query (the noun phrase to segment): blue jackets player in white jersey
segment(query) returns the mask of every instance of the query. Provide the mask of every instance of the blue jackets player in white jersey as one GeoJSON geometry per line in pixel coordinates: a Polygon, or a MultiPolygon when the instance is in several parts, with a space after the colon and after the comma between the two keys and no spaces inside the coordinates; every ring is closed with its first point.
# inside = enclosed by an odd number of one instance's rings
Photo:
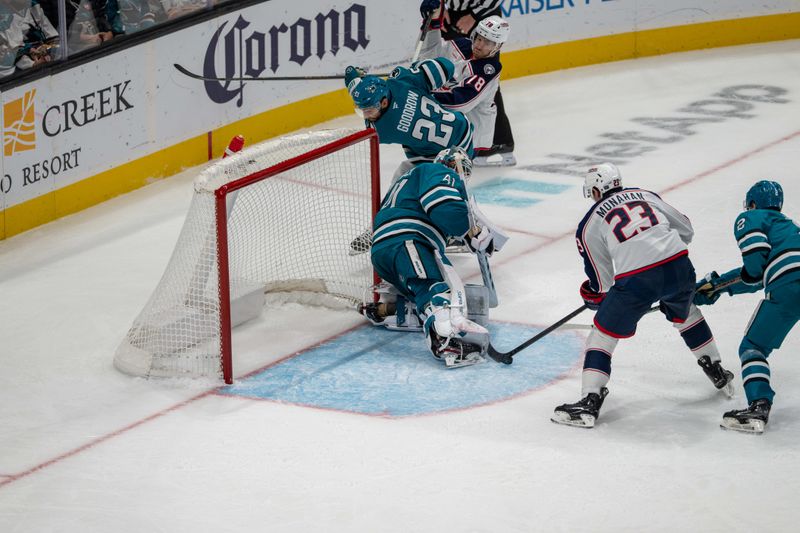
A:
{"type": "Polygon", "coordinates": [[[790,331],[800,319],[800,227],[781,212],[783,204],[783,190],[778,182],[763,180],[754,184],[747,192],[744,202],[745,211],[736,218],[734,225],[734,235],[741,252],[743,265],[718,276],[714,271],[698,284],[698,291],[694,301],[699,305],[714,304],[723,291],[731,295],[758,291],[763,288],[765,295],[754,312],[739,347],[742,379],[749,407],[745,409],[729,411],[723,415],[722,427],[747,432],[762,433],[767,423],[775,394],[770,382],[771,372],[768,358],[773,350],[779,348],[790,331]]]}
{"type": "Polygon", "coordinates": [[[471,173],[471,162],[463,148],[455,147],[440,152],[433,163],[424,163],[416,166],[397,180],[385,196],[374,222],[371,255],[373,265],[378,275],[397,289],[401,295],[415,304],[418,314],[424,321],[423,327],[428,346],[434,356],[451,368],[481,362],[489,340],[488,330],[467,318],[465,289],[444,252],[449,238],[461,238],[475,251],[490,253],[494,250],[494,237],[490,228],[473,225],[464,181],[471,173]]]}
{"type": "Polygon", "coordinates": [[[709,327],[697,307],[692,304],[695,282],[695,271],[688,257],[687,246],[694,236],[690,220],[651,191],[635,188],[622,188],[621,174],[614,164],[604,163],[588,170],[585,180],[584,195],[596,201],[580,223],[576,233],[577,246],[588,278],[581,286],[580,292],[588,308],[596,310],[593,327],[587,339],[582,376],[582,401],[558,406],[552,418],[553,422],[582,427],[593,427],[608,390],[606,386],[610,378],[612,354],[619,340],[633,336],[639,321],[657,301],[664,316],[679,330],[686,345],[697,358],[698,363],[717,389],[724,389],[730,394],[733,374],[721,367],[719,352],[709,327]]]}
{"type": "Polygon", "coordinates": [[[446,57],[452,61],[456,68],[453,80],[433,93],[438,102],[447,110],[463,112],[474,126],[475,158],[473,162],[477,166],[510,166],[517,164],[512,151],[493,158],[482,155],[492,149],[495,133],[495,124],[498,113],[495,98],[499,85],[499,79],[502,65],[499,59],[499,51],[508,38],[510,31],[510,23],[497,16],[491,16],[479,21],[470,37],[461,37],[448,41],[443,39],[440,33],[442,23],[436,19],[431,20],[431,30],[427,33],[421,52],[421,57],[446,57]]]}
{"type": "Polygon", "coordinates": [[[441,150],[456,146],[462,148],[471,158],[473,151],[473,126],[461,112],[444,110],[431,92],[442,87],[452,79],[455,67],[451,61],[445,58],[436,58],[419,62],[408,68],[396,67],[387,80],[368,74],[361,68],[350,66],[345,70],[345,83],[356,106],[356,110],[378,134],[379,142],[383,144],[401,144],[408,158],[395,173],[395,179],[406,172],[415,164],[432,161],[441,150]]]}

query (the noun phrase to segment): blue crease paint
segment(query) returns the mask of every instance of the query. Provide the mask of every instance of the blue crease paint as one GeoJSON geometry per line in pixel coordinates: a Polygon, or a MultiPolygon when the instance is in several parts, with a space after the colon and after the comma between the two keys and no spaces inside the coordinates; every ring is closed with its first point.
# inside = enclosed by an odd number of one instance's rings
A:
{"type": "MultiPolygon", "coordinates": [[[[554,332],[516,356],[514,365],[502,365],[489,360],[482,364],[449,370],[429,354],[421,333],[391,331],[370,326],[354,330],[221,389],[220,394],[287,402],[313,407],[365,414],[401,417],[460,409],[503,400],[546,385],[557,379],[575,365],[582,354],[583,338],[574,332],[554,332]]],[[[534,327],[516,324],[492,323],[489,327],[498,350],[505,351],[519,344],[540,330],[534,327]]]]}

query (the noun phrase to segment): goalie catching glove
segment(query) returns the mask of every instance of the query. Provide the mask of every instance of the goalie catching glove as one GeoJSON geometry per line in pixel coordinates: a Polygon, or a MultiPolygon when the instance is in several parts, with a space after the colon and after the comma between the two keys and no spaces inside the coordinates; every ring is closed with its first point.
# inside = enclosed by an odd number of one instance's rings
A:
{"type": "Polygon", "coordinates": [[[586,280],[581,284],[579,293],[584,301],[587,308],[594,311],[598,310],[607,293],[601,293],[595,292],[591,286],[590,280],[586,280]]]}
{"type": "Polygon", "coordinates": [[[469,195],[469,199],[470,219],[473,225],[467,233],[462,238],[466,245],[475,253],[483,253],[490,257],[495,251],[500,251],[509,238],[503,231],[492,224],[480,210],[473,195],[469,195]]]}
{"type": "Polygon", "coordinates": [[[494,242],[494,233],[487,227],[474,226],[474,227],[470,229],[464,239],[469,248],[476,253],[484,253],[488,256],[491,256],[495,249],[494,242]]]}

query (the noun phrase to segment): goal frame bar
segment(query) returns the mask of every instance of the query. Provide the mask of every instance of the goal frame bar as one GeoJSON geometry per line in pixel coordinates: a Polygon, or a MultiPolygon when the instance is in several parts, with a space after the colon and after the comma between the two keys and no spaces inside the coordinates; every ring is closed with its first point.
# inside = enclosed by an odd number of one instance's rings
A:
{"type": "MultiPolygon", "coordinates": [[[[229,194],[245,187],[329,155],[341,149],[363,142],[370,142],[371,205],[373,221],[380,205],[380,182],[379,141],[375,129],[365,129],[342,138],[310,151],[233,181],[214,189],[215,213],[217,236],[217,247],[220,307],[220,341],[222,374],[224,382],[229,385],[233,383],[232,344],[229,266],[228,240],[228,223],[226,199],[229,194]]],[[[373,275],[377,284],[377,275],[373,275]]]]}

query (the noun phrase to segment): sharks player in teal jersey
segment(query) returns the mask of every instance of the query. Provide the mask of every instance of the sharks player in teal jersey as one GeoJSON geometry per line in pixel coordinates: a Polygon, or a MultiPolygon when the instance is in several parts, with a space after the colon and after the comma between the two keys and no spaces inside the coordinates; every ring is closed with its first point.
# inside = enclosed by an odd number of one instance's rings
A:
{"type": "MultiPolygon", "coordinates": [[[[380,277],[392,285],[405,298],[415,304],[418,316],[423,320],[423,328],[429,349],[436,358],[444,361],[449,368],[474,364],[482,361],[489,339],[488,331],[482,326],[468,319],[464,286],[444,253],[448,238],[463,239],[473,251],[489,253],[494,252],[494,235],[491,228],[474,225],[464,181],[470,176],[472,163],[462,147],[454,147],[442,151],[433,162],[419,164],[397,179],[385,196],[375,218],[371,254],[373,266],[380,277]]],[[[368,307],[362,311],[371,319],[368,307]]]]}
{"type": "Polygon", "coordinates": [[[402,144],[408,158],[395,173],[395,179],[409,170],[415,164],[432,161],[441,150],[456,146],[462,148],[471,158],[473,153],[473,126],[461,112],[444,110],[431,92],[442,87],[453,79],[455,68],[450,60],[440,57],[415,63],[410,68],[396,67],[387,80],[368,74],[361,68],[350,66],[345,70],[345,83],[356,106],[357,113],[365,119],[369,126],[377,130],[380,144],[402,144]]]}
{"type": "Polygon", "coordinates": [[[715,303],[723,291],[731,295],[758,291],[763,287],[765,295],[754,312],[739,348],[743,383],[749,407],[745,409],[729,411],[723,415],[722,428],[754,433],[764,433],[775,393],[770,384],[770,367],[767,360],[772,351],[778,348],[800,318],[800,227],[781,212],[783,201],[783,189],[777,182],[763,180],[756,183],[747,192],[744,203],[745,211],[737,217],[734,226],[734,234],[743,257],[743,266],[720,275],[713,271],[698,283],[694,302],[698,305],[707,305],[715,303]]]}
{"type": "MultiPolygon", "coordinates": [[[[418,164],[432,161],[441,150],[451,147],[461,147],[471,159],[473,152],[473,126],[463,113],[443,109],[432,93],[453,79],[455,68],[452,62],[444,57],[419,61],[408,68],[396,67],[387,81],[375,75],[368,75],[360,67],[348,66],[345,71],[345,84],[356,106],[356,111],[378,134],[379,142],[383,144],[402,144],[407,157],[398,167],[393,176],[393,182],[418,164]]],[[[352,240],[349,254],[354,255],[367,252],[370,246],[370,230],[366,231],[352,240]]]]}

